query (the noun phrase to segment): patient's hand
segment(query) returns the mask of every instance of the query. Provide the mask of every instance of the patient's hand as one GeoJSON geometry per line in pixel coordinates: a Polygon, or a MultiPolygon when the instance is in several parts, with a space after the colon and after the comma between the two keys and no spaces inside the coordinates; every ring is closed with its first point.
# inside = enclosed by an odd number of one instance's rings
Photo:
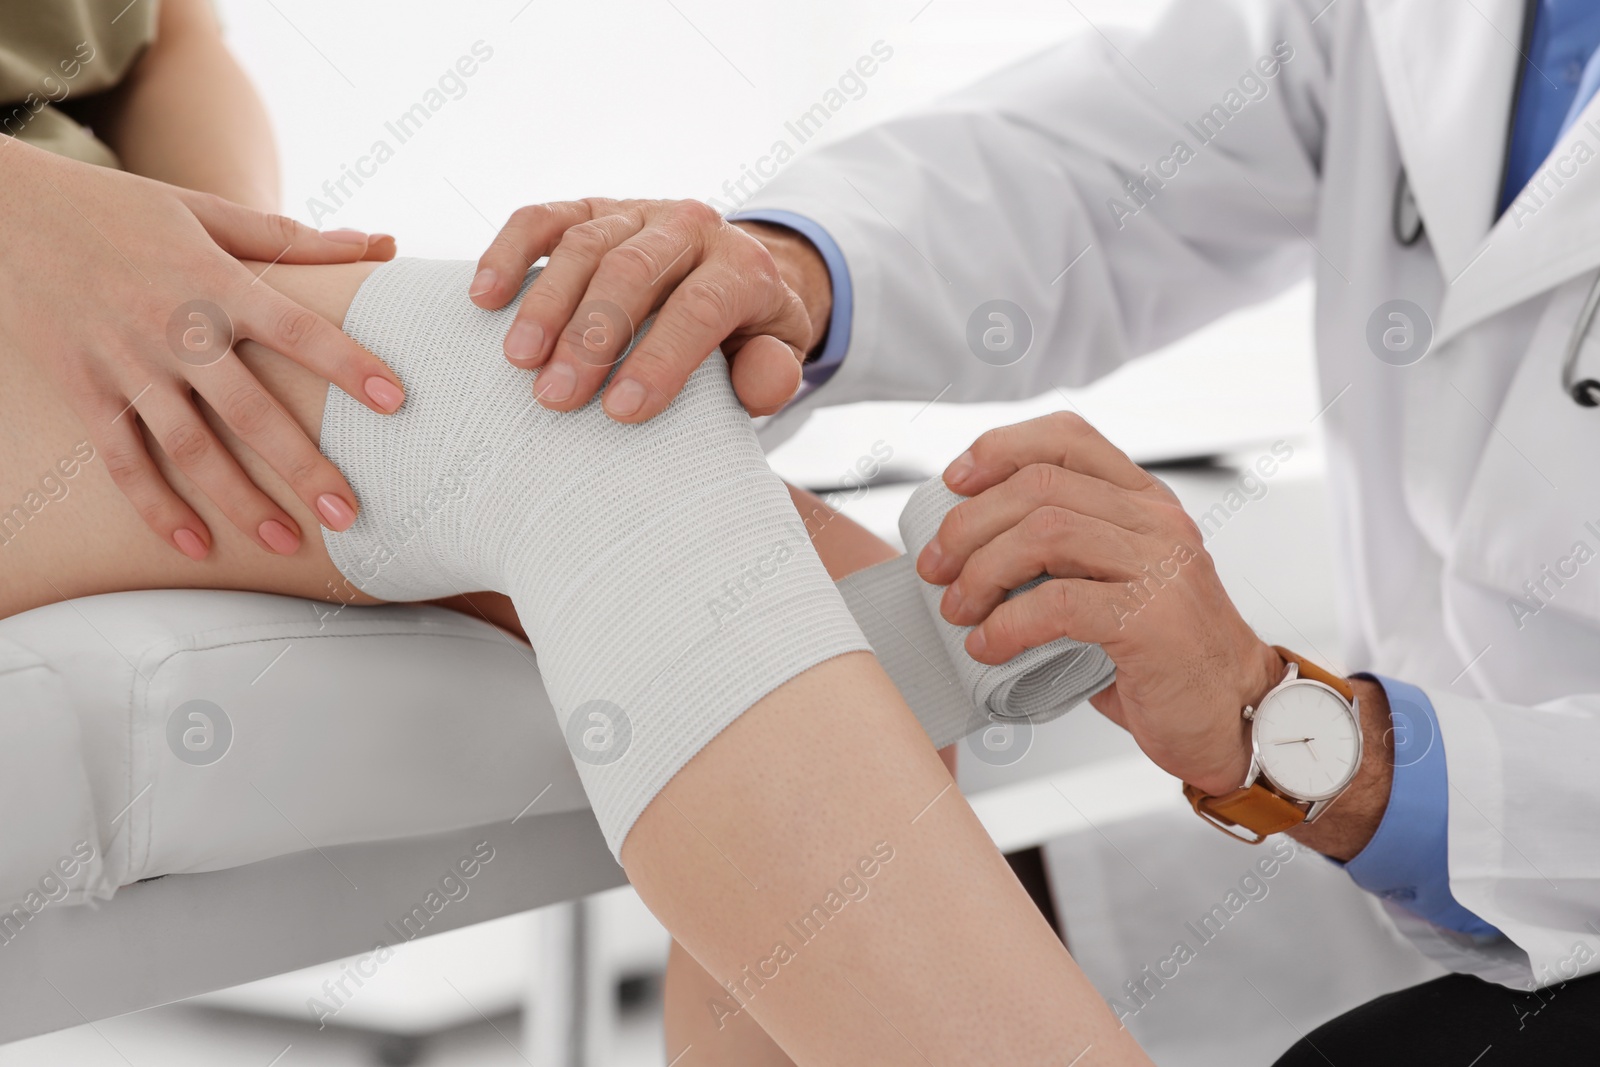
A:
{"type": "Polygon", "coordinates": [[[332,263],[393,256],[393,242],[351,232],[327,234],[211,196],[71,160],[5,138],[0,140],[0,226],[8,236],[0,265],[0,329],[8,346],[40,362],[78,417],[114,479],[150,527],[170,545],[197,560],[209,552],[211,531],[161,474],[146,448],[140,423],[180,470],[262,549],[287,555],[297,549],[301,536],[295,521],[248,477],[211,429],[194,401],[197,393],[331,528],[344,529],[355,518],[349,486],[234,355],[232,341],[250,337],[313,371],[377,411],[393,411],[403,395],[389,368],[327,322],[256,279],[234,256],[286,263],[332,263]]]}
{"type": "Polygon", "coordinates": [[[483,308],[501,308],[514,297],[534,260],[547,255],[550,261],[525,298],[505,341],[505,354],[517,367],[543,367],[534,393],[547,408],[565,411],[581,407],[593,397],[645,318],[660,309],[652,329],[605,391],[604,410],[621,422],[641,422],[663,411],[697,366],[719,345],[731,361],[734,390],[753,416],[779,410],[799,389],[804,356],[823,335],[831,307],[831,282],[820,255],[802,236],[783,227],[727,222],[700,201],[589,200],[529,206],[516,211],[480,260],[471,298],[483,308]]]}

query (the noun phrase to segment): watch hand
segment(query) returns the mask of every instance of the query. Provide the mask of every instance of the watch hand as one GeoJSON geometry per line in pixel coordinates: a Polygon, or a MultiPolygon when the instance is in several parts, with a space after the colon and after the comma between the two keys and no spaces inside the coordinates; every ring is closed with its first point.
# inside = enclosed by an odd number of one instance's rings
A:
{"type": "Polygon", "coordinates": [[[1275,745],[1279,745],[1295,743],[1308,743],[1314,739],[1306,736],[1302,738],[1298,738],[1282,739],[1271,742],[1275,745]]]}

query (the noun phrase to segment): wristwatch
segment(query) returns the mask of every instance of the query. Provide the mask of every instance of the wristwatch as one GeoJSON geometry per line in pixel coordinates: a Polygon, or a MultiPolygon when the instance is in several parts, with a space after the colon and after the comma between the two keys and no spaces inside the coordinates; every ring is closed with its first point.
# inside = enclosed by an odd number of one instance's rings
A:
{"type": "Polygon", "coordinates": [[[1197,814],[1232,837],[1257,845],[1271,835],[1317,819],[1351,784],[1360,766],[1362,750],[1359,702],[1350,683],[1278,645],[1273,649],[1289,664],[1284,678],[1255,705],[1243,708],[1243,717],[1251,723],[1252,759],[1242,787],[1215,797],[1186,784],[1183,791],[1197,814]]]}

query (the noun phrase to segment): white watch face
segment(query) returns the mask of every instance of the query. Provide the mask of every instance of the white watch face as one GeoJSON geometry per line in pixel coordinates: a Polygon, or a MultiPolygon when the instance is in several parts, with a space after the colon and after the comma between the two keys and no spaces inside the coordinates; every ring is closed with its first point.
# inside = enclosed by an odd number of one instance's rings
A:
{"type": "Polygon", "coordinates": [[[1334,692],[1318,684],[1291,684],[1268,698],[1254,716],[1254,734],[1260,770],[1280,789],[1304,800],[1324,799],[1338,792],[1354,777],[1360,753],[1360,741],[1356,722],[1349,706],[1334,692]]]}

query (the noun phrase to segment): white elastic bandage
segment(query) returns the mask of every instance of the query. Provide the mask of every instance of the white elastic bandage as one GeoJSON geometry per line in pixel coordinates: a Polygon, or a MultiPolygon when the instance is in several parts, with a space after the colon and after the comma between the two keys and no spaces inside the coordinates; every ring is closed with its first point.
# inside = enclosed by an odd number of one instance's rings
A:
{"type": "MultiPolygon", "coordinates": [[[[828,658],[870,647],[829,579],[783,484],[769,469],[719,353],[702,365],[667,411],[642,425],[619,425],[594,401],[574,413],[552,413],[533,401],[534,374],[508,365],[501,344],[517,305],[491,313],[468,302],[473,263],[401,260],[379,267],[360,289],[347,314],[344,330],[393,367],[407,388],[407,402],[395,415],[376,415],[336,388],[329,391],[320,445],[360,495],[360,517],[346,533],[322,532],[334,565],[355,587],[384,600],[423,600],[488,589],[509,594],[532,644],[600,825],[615,853],[641,811],[675,773],[739,714],[782,683],[828,658]]],[[[463,699],[471,699],[471,678],[462,679],[463,699]]]]}
{"type": "MultiPolygon", "coordinates": [[[[981,664],[965,652],[964,641],[971,628],[946,623],[938,611],[943,589],[920,580],[913,562],[936,533],[946,513],[963,500],[936,478],[916,489],[903,511],[898,524],[909,553],[850,576],[837,583],[890,678],[895,682],[936,746],[945,746],[992,723],[1041,723],[1058,717],[1114,681],[1114,666],[1100,647],[1065,638],[1031,649],[999,667],[981,664]]],[[[1009,594],[1016,597],[1047,579],[1043,576],[1009,594]]]]}

